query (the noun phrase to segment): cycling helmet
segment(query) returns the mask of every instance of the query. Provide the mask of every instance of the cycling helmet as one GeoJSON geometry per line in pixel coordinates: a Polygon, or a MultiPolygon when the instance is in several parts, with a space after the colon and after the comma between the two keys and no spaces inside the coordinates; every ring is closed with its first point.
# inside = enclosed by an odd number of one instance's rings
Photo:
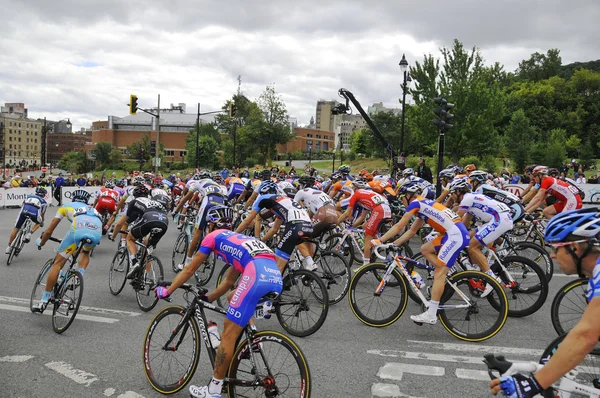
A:
{"type": "Polygon", "coordinates": [[[253,174],[253,178],[260,178],[261,176],[261,172],[257,170],[255,170],[253,174]]]}
{"type": "Polygon", "coordinates": [[[286,196],[292,199],[294,198],[297,192],[297,191],[295,188],[291,187],[287,186],[289,187],[283,188],[283,190],[286,196]]]}
{"type": "Polygon", "coordinates": [[[575,210],[560,213],[553,217],[547,225],[545,232],[544,238],[547,243],[552,243],[567,242],[581,240],[588,240],[595,245],[600,245],[600,212],[598,208],[583,208],[575,210]]]}
{"type": "Polygon", "coordinates": [[[368,187],[368,185],[364,179],[358,178],[352,181],[352,183],[355,189],[367,189],[368,187]]]}
{"type": "Polygon", "coordinates": [[[333,181],[338,181],[342,179],[342,174],[338,172],[334,172],[333,174],[332,172],[331,179],[333,181]]]}
{"type": "Polygon", "coordinates": [[[272,171],[264,169],[260,174],[260,178],[264,181],[270,180],[272,176],[271,172],[272,171]]]}
{"type": "Polygon", "coordinates": [[[90,193],[89,193],[84,190],[80,189],[73,191],[72,197],[72,201],[75,202],[79,202],[87,204],[91,196],[90,193]]]}
{"type": "Polygon", "coordinates": [[[207,213],[206,218],[207,221],[214,224],[216,228],[220,228],[231,229],[233,222],[233,211],[230,207],[222,205],[217,205],[210,208],[207,213]]]}
{"type": "Polygon", "coordinates": [[[527,173],[531,173],[532,172],[534,168],[536,168],[537,165],[527,165],[529,166],[525,166],[524,171],[527,175],[527,173]]]}
{"type": "Polygon", "coordinates": [[[223,182],[223,178],[221,174],[217,173],[215,173],[212,178],[214,179],[212,180],[218,183],[222,183],[223,182]]]}
{"type": "Polygon", "coordinates": [[[487,181],[488,177],[488,173],[484,171],[480,170],[475,170],[470,173],[469,178],[472,181],[476,181],[482,184],[483,184],[487,181]]]}
{"type": "Polygon", "coordinates": [[[504,173],[500,176],[506,180],[510,180],[510,178],[511,178],[509,174],[504,173]]]}
{"type": "Polygon", "coordinates": [[[552,169],[549,169],[548,174],[553,177],[557,177],[560,173],[558,169],[554,168],[550,168],[552,169]]]}
{"type": "Polygon", "coordinates": [[[451,193],[452,192],[453,193],[457,191],[464,192],[470,192],[471,190],[471,185],[465,180],[467,179],[460,178],[456,179],[455,179],[449,183],[448,187],[451,193]]]}
{"type": "Polygon", "coordinates": [[[198,174],[201,180],[202,179],[207,179],[211,178],[211,174],[209,170],[203,169],[205,170],[201,170],[198,174]]]}
{"type": "Polygon", "coordinates": [[[402,175],[405,177],[407,177],[415,174],[414,169],[412,168],[407,168],[402,171],[402,175]]]}
{"type": "Polygon", "coordinates": [[[278,188],[277,184],[273,181],[269,179],[270,180],[263,181],[259,187],[258,190],[259,194],[263,194],[276,193],[278,188]]]}
{"type": "Polygon", "coordinates": [[[143,185],[145,182],[145,180],[143,176],[138,176],[140,175],[136,176],[132,179],[132,185],[136,186],[143,185]]]}
{"type": "Polygon", "coordinates": [[[339,167],[338,172],[342,174],[342,175],[347,174],[349,174],[351,170],[349,165],[343,165],[339,167]]]}
{"type": "Polygon", "coordinates": [[[442,178],[450,178],[450,179],[454,177],[455,173],[453,169],[447,168],[448,169],[444,169],[439,172],[439,177],[442,178]]]}
{"type": "Polygon", "coordinates": [[[114,182],[111,180],[106,180],[104,187],[108,189],[113,189],[115,186],[114,182]]]}
{"type": "Polygon", "coordinates": [[[159,177],[156,177],[153,181],[153,187],[158,188],[163,188],[164,186],[163,180],[159,177]]]}
{"type": "Polygon", "coordinates": [[[309,175],[302,175],[298,180],[299,185],[305,188],[314,186],[316,180],[315,177],[313,177],[309,175]]]}
{"type": "Polygon", "coordinates": [[[464,167],[464,171],[465,173],[469,173],[476,170],[477,168],[475,164],[469,164],[464,167]]]}
{"type": "Polygon", "coordinates": [[[547,166],[540,165],[535,167],[532,172],[533,175],[540,174],[544,175],[548,175],[548,171],[549,171],[547,166]]]}
{"type": "Polygon", "coordinates": [[[119,187],[123,188],[126,184],[126,181],[123,179],[119,180],[114,184],[118,187],[119,187]]]}
{"type": "Polygon", "coordinates": [[[153,196],[152,195],[152,200],[157,202],[161,204],[165,210],[169,209],[170,201],[169,197],[166,196],[166,195],[158,193],[153,196]]]}
{"type": "Polygon", "coordinates": [[[361,169],[359,172],[359,176],[363,177],[367,174],[369,174],[368,170],[364,169],[361,169]]]}
{"type": "Polygon", "coordinates": [[[149,190],[147,186],[143,184],[142,185],[138,185],[134,188],[133,192],[133,196],[136,198],[141,197],[147,197],[149,193],[149,190]]]}
{"type": "Polygon", "coordinates": [[[420,182],[411,179],[404,182],[403,183],[400,187],[398,192],[401,196],[402,195],[409,193],[420,193],[422,189],[422,186],[420,182]]]}
{"type": "Polygon", "coordinates": [[[189,179],[194,180],[200,180],[201,178],[200,173],[196,173],[189,179]]]}
{"type": "Polygon", "coordinates": [[[47,190],[45,188],[41,187],[37,187],[35,191],[35,195],[42,197],[43,197],[47,194],[47,190]]]}

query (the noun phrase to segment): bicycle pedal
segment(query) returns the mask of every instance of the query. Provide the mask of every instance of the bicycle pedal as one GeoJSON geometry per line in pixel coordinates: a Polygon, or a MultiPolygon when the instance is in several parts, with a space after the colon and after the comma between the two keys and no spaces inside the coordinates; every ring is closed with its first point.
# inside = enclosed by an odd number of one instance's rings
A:
{"type": "Polygon", "coordinates": [[[416,325],[421,326],[423,326],[423,322],[417,322],[413,321],[416,325]]]}

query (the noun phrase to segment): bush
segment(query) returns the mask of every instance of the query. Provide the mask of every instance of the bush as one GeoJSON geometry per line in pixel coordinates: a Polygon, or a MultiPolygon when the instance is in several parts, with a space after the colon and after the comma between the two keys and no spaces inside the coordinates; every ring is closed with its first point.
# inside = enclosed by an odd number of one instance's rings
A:
{"type": "Polygon", "coordinates": [[[244,162],[243,162],[245,166],[249,168],[253,168],[254,166],[258,164],[258,160],[256,158],[248,157],[250,158],[246,158],[244,162]]]}
{"type": "Polygon", "coordinates": [[[183,170],[187,168],[186,163],[184,162],[173,162],[168,164],[167,164],[170,170],[183,170]]]}
{"type": "Polygon", "coordinates": [[[458,164],[464,167],[469,164],[475,164],[475,166],[479,169],[481,169],[483,163],[479,157],[475,156],[466,156],[468,157],[461,158],[458,164]]]}

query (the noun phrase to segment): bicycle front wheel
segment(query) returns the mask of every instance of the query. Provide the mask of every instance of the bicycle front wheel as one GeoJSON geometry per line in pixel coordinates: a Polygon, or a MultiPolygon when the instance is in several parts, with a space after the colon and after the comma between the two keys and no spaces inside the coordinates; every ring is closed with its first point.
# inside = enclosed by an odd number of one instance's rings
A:
{"type": "Polygon", "coordinates": [[[228,377],[234,379],[228,385],[228,396],[233,397],[272,397],[276,396],[306,398],[310,397],[312,384],[309,367],[305,357],[299,347],[286,335],[272,331],[262,331],[255,334],[251,343],[252,349],[248,344],[248,340],[243,340],[234,353],[228,372],[228,377]],[[263,383],[262,387],[254,387],[250,388],[236,385],[236,381],[249,383],[260,379],[263,383]],[[251,356],[255,358],[256,364],[252,361],[251,356]]]}
{"type": "Polygon", "coordinates": [[[129,269],[128,254],[127,250],[125,248],[121,248],[116,252],[111,264],[109,272],[109,288],[112,295],[118,295],[123,289],[125,285],[126,281],[126,277],[129,269]]]}
{"type": "Polygon", "coordinates": [[[138,305],[142,311],[146,312],[152,310],[156,305],[159,299],[154,292],[155,289],[159,280],[164,280],[164,272],[162,264],[158,258],[153,256],[148,256],[146,260],[146,265],[142,276],[143,284],[139,290],[136,290],[136,297],[138,305]]]}
{"type": "Polygon", "coordinates": [[[7,266],[9,266],[14,258],[17,254],[19,250],[21,242],[23,236],[23,232],[21,229],[17,234],[11,245],[10,252],[8,255],[7,260],[7,266]]]}
{"type": "Polygon", "coordinates": [[[70,271],[67,276],[65,281],[57,288],[55,288],[55,295],[53,308],[52,321],[53,328],[56,333],[60,334],[67,330],[74,320],[78,311],[82,299],[83,291],[83,278],[78,271],[70,271]]]}
{"type": "Polygon", "coordinates": [[[216,255],[212,251],[204,263],[200,265],[198,269],[194,274],[198,285],[202,286],[209,282],[215,270],[217,261],[216,255]]]}
{"type": "Polygon", "coordinates": [[[333,305],[339,302],[344,298],[348,291],[350,282],[350,266],[340,254],[330,251],[321,251],[318,256],[315,256],[315,263],[318,267],[314,272],[322,279],[325,284],[329,298],[329,303],[333,305]]]}
{"type": "Polygon", "coordinates": [[[184,264],[187,254],[189,242],[188,237],[186,233],[182,232],[178,236],[173,248],[172,257],[172,268],[173,272],[177,273],[180,271],[177,264],[184,264]]]}
{"type": "Polygon", "coordinates": [[[360,268],[351,281],[349,299],[351,309],[357,318],[366,325],[374,327],[385,327],[397,321],[403,313],[407,304],[407,299],[406,286],[403,278],[399,270],[395,268],[390,275],[390,279],[381,290],[382,278],[387,271],[388,265],[379,263],[374,263],[360,268]]]}
{"type": "Polygon", "coordinates": [[[321,278],[311,271],[305,270],[298,270],[291,272],[288,270],[284,272],[283,281],[283,289],[281,295],[273,302],[278,320],[283,328],[292,335],[302,337],[308,336],[316,332],[323,324],[327,316],[329,305],[327,289],[321,278]]]}
{"type": "Polygon", "coordinates": [[[464,271],[455,274],[448,278],[440,303],[441,308],[437,313],[444,328],[455,337],[461,340],[472,342],[482,341],[490,338],[497,334],[505,324],[508,314],[508,302],[503,288],[495,279],[488,275],[477,271],[464,271]],[[480,297],[489,283],[494,289],[485,297],[480,297]],[[456,291],[460,290],[460,294],[456,291]]]}
{"type": "Polygon", "coordinates": [[[162,309],[153,319],[145,335],[143,353],[144,368],[146,376],[152,387],[162,394],[173,394],[184,388],[192,378],[197,368],[201,347],[200,343],[201,339],[197,322],[193,316],[184,321],[186,309],[180,306],[170,306],[162,309]]]}
{"type": "Polygon", "coordinates": [[[53,259],[49,259],[43,266],[38,275],[34,284],[30,298],[30,310],[34,313],[35,302],[41,298],[41,294],[45,289],[47,276],[52,266],[54,261],[53,259]]]}
{"type": "Polygon", "coordinates": [[[570,282],[563,286],[556,295],[551,306],[551,320],[554,328],[558,335],[566,334],[578,323],[588,305],[587,294],[588,278],[581,278],[570,282]]]}
{"type": "Polygon", "coordinates": [[[535,243],[531,242],[519,242],[514,244],[515,255],[525,257],[533,261],[541,267],[545,274],[548,282],[552,279],[553,274],[554,270],[554,266],[553,261],[547,251],[541,246],[535,243]]]}

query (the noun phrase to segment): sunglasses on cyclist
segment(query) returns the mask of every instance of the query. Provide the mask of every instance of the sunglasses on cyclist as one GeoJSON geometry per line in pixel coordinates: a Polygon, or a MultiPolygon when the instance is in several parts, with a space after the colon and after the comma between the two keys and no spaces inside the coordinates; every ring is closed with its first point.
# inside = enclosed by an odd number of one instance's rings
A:
{"type": "Polygon", "coordinates": [[[558,248],[562,247],[567,246],[573,243],[582,243],[590,241],[588,240],[590,239],[586,239],[582,240],[579,240],[567,242],[553,243],[548,245],[551,247],[551,251],[556,254],[558,250],[558,248]]]}

